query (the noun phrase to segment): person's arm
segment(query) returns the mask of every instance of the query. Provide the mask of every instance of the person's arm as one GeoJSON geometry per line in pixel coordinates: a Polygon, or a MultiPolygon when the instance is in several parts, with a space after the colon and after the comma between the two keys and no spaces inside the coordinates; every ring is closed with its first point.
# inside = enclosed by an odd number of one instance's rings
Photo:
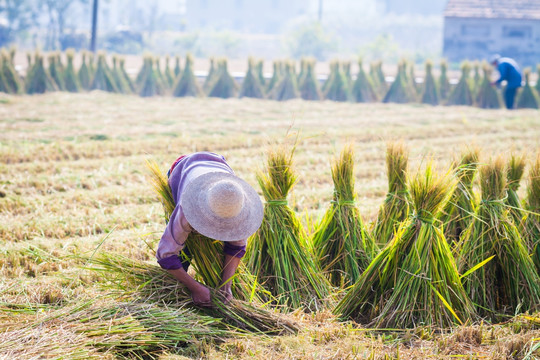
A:
{"type": "Polygon", "coordinates": [[[508,74],[508,65],[505,63],[498,65],[498,70],[500,75],[499,79],[494,82],[495,85],[500,85],[502,81],[507,80],[508,74]]]}
{"type": "Polygon", "coordinates": [[[224,246],[224,260],[222,276],[222,280],[219,288],[225,295],[227,300],[231,300],[233,296],[232,295],[232,279],[238,267],[242,257],[245,255],[246,249],[246,240],[235,242],[226,242],[224,246]]]}
{"type": "Polygon", "coordinates": [[[181,266],[179,269],[171,269],[167,271],[174,276],[177,280],[183,284],[190,290],[193,301],[196,305],[206,307],[211,306],[211,298],[210,291],[207,287],[193,279],[181,266]]]}

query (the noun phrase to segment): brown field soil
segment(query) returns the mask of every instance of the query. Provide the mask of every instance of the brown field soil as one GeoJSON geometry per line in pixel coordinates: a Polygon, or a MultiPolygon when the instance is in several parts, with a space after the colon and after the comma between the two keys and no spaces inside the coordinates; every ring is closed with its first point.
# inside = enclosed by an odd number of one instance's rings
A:
{"type": "MultiPolygon", "coordinates": [[[[356,104],[349,103],[292,101],[282,103],[265,100],[148,98],[93,92],[88,94],[53,93],[40,96],[0,96],[0,303],[55,304],[59,306],[73,300],[100,296],[99,279],[81,276],[80,262],[68,256],[91,254],[106,237],[100,250],[150,261],[164,226],[161,206],[156,200],[148,181],[145,159],[155,159],[164,170],[181,154],[206,150],[223,154],[237,174],[259,190],[255,177],[256,171],[263,168],[266,150],[277,143],[291,143],[298,137],[294,165],[299,177],[289,200],[310,230],[329,204],[333,189],[330,173],[331,160],[347,142],[353,142],[356,152],[356,186],[361,214],[369,225],[386,195],[385,148],[388,141],[403,140],[410,150],[410,169],[417,169],[432,158],[443,172],[465,146],[476,145],[482,149],[482,159],[512,152],[524,152],[530,161],[540,149],[540,112],[532,110],[484,110],[471,107],[434,107],[419,105],[356,104]]],[[[305,328],[297,336],[275,337],[246,336],[216,344],[202,342],[163,358],[252,359],[334,359],[451,359],[534,359],[540,355],[534,347],[540,340],[540,320],[518,317],[500,325],[473,324],[440,333],[423,328],[386,330],[366,329],[357,324],[339,323],[327,310],[312,314],[294,313],[305,328]]],[[[59,341],[38,335],[27,344],[29,350],[36,343],[59,341]]],[[[30,358],[29,353],[20,351],[16,358],[30,358]]],[[[10,358],[10,354],[0,354],[0,358],[10,358]]],[[[525,181],[519,191],[524,195],[525,181]]]]}

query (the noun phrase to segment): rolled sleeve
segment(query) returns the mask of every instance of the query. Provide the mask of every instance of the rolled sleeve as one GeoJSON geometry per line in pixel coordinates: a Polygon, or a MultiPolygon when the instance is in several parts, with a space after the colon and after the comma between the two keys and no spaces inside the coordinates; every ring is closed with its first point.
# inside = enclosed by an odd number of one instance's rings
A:
{"type": "Polygon", "coordinates": [[[240,241],[230,242],[226,242],[225,241],[223,250],[224,254],[239,258],[245,257],[247,241],[246,240],[242,240],[240,241]]]}
{"type": "Polygon", "coordinates": [[[178,204],[171,215],[170,220],[165,229],[157,248],[156,254],[157,262],[163,269],[172,270],[182,268],[182,263],[179,257],[180,251],[184,248],[186,240],[191,230],[180,206],[178,204]]]}

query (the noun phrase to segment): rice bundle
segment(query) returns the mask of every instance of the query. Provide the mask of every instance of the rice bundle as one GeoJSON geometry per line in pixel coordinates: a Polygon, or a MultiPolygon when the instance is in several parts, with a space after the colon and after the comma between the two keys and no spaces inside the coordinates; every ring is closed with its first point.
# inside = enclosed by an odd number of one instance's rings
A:
{"type": "Polygon", "coordinates": [[[476,98],[478,95],[482,86],[482,78],[480,74],[480,62],[478,61],[474,61],[473,64],[474,74],[472,79],[471,80],[471,87],[473,95],[476,98]]]}
{"type": "Polygon", "coordinates": [[[184,97],[189,96],[195,97],[203,95],[202,90],[198,83],[193,71],[193,59],[191,55],[187,54],[183,73],[178,78],[173,91],[173,96],[178,97],[184,97]]]}
{"type": "Polygon", "coordinates": [[[143,65],[137,74],[136,78],[135,79],[135,83],[137,88],[141,88],[143,79],[145,78],[148,71],[150,56],[149,54],[145,54],[143,58],[143,65]]]}
{"type": "Polygon", "coordinates": [[[439,99],[438,90],[432,73],[432,69],[433,65],[431,61],[427,61],[425,66],[426,68],[426,73],[424,81],[424,88],[421,102],[425,104],[435,105],[439,105],[439,99]]]}
{"type": "Polygon", "coordinates": [[[14,306],[4,309],[0,308],[0,312],[10,312],[25,311],[25,322],[19,323],[0,324],[6,331],[0,334],[0,353],[9,353],[11,358],[43,358],[100,359],[109,354],[122,358],[155,359],[168,350],[172,350],[190,343],[197,343],[202,339],[219,341],[230,336],[242,336],[242,331],[225,327],[220,320],[194,311],[185,307],[172,308],[159,304],[149,304],[137,302],[118,302],[105,299],[100,299],[70,304],[59,309],[48,307],[32,308],[27,305],[20,305],[15,311],[14,306]]]}
{"type": "Polygon", "coordinates": [[[67,91],[75,93],[80,91],[81,85],[80,87],[79,79],[76,74],[74,69],[73,62],[74,57],[75,53],[72,49],[66,50],[67,62],[67,66],[64,74],[65,82],[65,87],[67,91]]]}
{"type": "Polygon", "coordinates": [[[82,64],[80,68],[79,69],[78,75],[80,84],[83,89],[88,90],[90,89],[91,82],[92,76],[89,68],[87,65],[87,52],[83,50],[82,55],[82,64]]]}
{"type": "MultiPolygon", "coordinates": [[[[9,86],[4,74],[3,71],[0,71],[0,92],[7,93],[13,93],[13,91],[9,86]]],[[[0,57],[0,66],[3,66],[3,61],[0,57]]]]}
{"type": "Polygon", "coordinates": [[[168,88],[172,88],[172,87],[174,83],[175,77],[170,67],[170,57],[168,54],[166,57],[165,64],[164,77],[167,87],[168,88]]]}
{"type": "Polygon", "coordinates": [[[258,76],[256,72],[255,66],[255,62],[253,58],[249,58],[248,63],[248,70],[244,78],[240,92],[239,96],[240,98],[244,97],[257,98],[264,98],[264,93],[262,85],[260,84],[258,76]]]}
{"type": "Polygon", "coordinates": [[[285,65],[284,72],[280,79],[278,84],[274,87],[270,95],[272,99],[280,101],[284,101],[297,98],[300,96],[297,85],[296,76],[294,69],[294,63],[288,62],[285,65]]]}
{"type": "Polygon", "coordinates": [[[263,65],[263,60],[258,60],[255,65],[255,69],[256,75],[263,89],[263,93],[264,92],[266,84],[266,80],[264,76],[263,65]]]}
{"type": "Polygon", "coordinates": [[[520,182],[523,176],[526,163],[525,160],[525,156],[512,154],[507,167],[507,183],[505,203],[507,206],[508,204],[509,212],[515,224],[520,230],[524,215],[522,204],[517,193],[520,186],[520,182]]]}
{"type": "Polygon", "coordinates": [[[392,239],[394,232],[399,224],[406,219],[409,213],[410,202],[410,195],[406,185],[408,157],[408,152],[405,148],[402,143],[389,143],[387,147],[386,157],[386,161],[388,181],[388,192],[384,202],[379,211],[372,233],[373,240],[380,246],[384,246],[392,239]]]}
{"type": "Polygon", "coordinates": [[[513,223],[504,202],[506,182],[506,171],[503,160],[500,158],[480,167],[480,179],[482,200],[478,208],[477,213],[472,222],[462,235],[461,246],[458,259],[458,266],[462,273],[474,267],[480,263],[485,263],[482,267],[464,278],[464,286],[479,313],[483,317],[489,317],[496,320],[499,313],[515,315],[517,311],[536,311],[540,303],[540,277],[536,272],[532,260],[528,255],[526,247],[516,227],[513,223]]]}
{"type": "Polygon", "coordinates": [[[320,100],[323,98],[315,72],[315,59],[304,59],[304,73],[301,78],[299,85],[300,96],[305,100],[320,100]]]}
{"type": "MultiPolygon", "coordinates": [[[[516,104],[517,108],[524,108],[539,109],[540,99],[538,94],[534,88],[530,84],[530,77],[531,71],[529,67],[524,70],[525,85],[518,95],[517,102],[516,104]]],[[[537,81],[537,83],[540,83],[540,77],[537,81]]]]}
{"type": "Polygon", "coordinates": [[[177,79],[181,73],[180,57],[179,56],[175,56],[175,61],[174,74],[174,78],[177,79]]]}
{"type": "Polygon", "coordinates": [[[129,84],[127,82],[121,69],[120,70],[119,61],[117,57],[118,56],[113,56],[113,63],[112,76],[116,85],[117,85],[118,91],[118,92],[123,94],[127,94],[131,93],[131,88],[129,84]]]}
{"type": "Polygon", "coordinates": [[[467,62],[463,62],[461,66],[461,71],[462,73],[458,83],[452,91],[449,96],[448,100],[446,104],[449,105],[465,105],[469,106],[473,104],[473,99],[472,94],[469,83],[470,64],[467,62]]]}
{"type": "Polygon", "coordinates": [[[145,60],[147,61],[146,70],[142,77],[139,94],[142,97],[150,97],[158,95],[163,95],[165,92],[160,78],[156,69],[160,64],[156,63],[152,57],[149,57],[145,60]]]}
{"type": "Polygon", "coordinates": [[[257,276],[258,281],[275,296],[278,304],[284,305],[291,309],[303,308],[311,310],[317,309],[328,295],[330,285],[317,266],[306,234],[299,219],[287,203],[287,197],[288,193],[296,181],[296,176],[293,172],[292,165],[293,151],[289,152],[281,147],[269,153],[267,161],[267,175],[259,171],[257,178],[266,201],[263,222],[258,231],[252,236],[247,249],[248,266],[252,273],[257,276]]]}
{"type": "Polygon", "coordinates": [[[405,103],[414,102],[416,97],[416,93],[411,89],[410,84],[407,80],[406,69],[406,62],[402,60],[398,66],[398,72],[394,81],[386,94],[383,99],[383,103],[405,103]]]}
{"type": "Polygon", "coordinates": [[[446,100],[449,96],[451,89],[449,80],[447,76],[447,72],[448,66],[446,61],[442,60],[440,65],[440,69],[439,86],[440,99],[442,100],[446,100]]]}
{"type": "Polygon", "coordinates": [[[415,64],[406,62],[406,63],[409,68],[409,73],[407,79],[407,84],[408,82],[410,89],[411,87],[411,92],[415,94],[415,96],[420,95],[421,95],[421,89],[418,85],[416,81],[415,68],[415,64]]]}
{"type": "Polygon", "coordinates": [[[388,87],[386,83],[386,79],[382,70],[382,61],[378,61],[370,63],[370,71],[369,76],[373,82],[374,86],[379,98],[382,98],[387,93],[388,87]]]}
{"type": "Polygon", "coordinates": [[[308,61],[310,61],[306,58],[302,57],[300,61],[300,71],[297,78],[297,83],[300,84],[303,80],[306,74],[306,67],[308,61]]]}
{"type": "Polygon", "coordinates": [[[473,191],[473,185],[479,161],[479,148],[470,148],[462,154],[458,165],[454,167],[454,173],[458,183],[450,199],[441,214],[441,220],[444,225],[445,239],[453,246],[457,244],[463,231],[469,226],[476,211],[479,202],[473,191]]]}
{"type": "Polygon", "coordinates": [[[44,60],[42,55],[36,52],[34,63],[27,76],[26,83],[26,93],[31,94],[39,94],[52,91],[57,91],[58,88],[45,67],[43,61],[44,60]]]}
{"type": "Polygon", "coordinates": [[[55,54],[50,54],[48,58],[49,66],[48,70],[51,77],[55,83],[58,90],[63,91],[65,90],[65,84],[64,75],[57,64],[57,55],[55,54]]]}
{"type": "Polygon", "coordinates": [[[22,93],[23,89],[23,83],[19,75],[15,69],[12,58],[14,48],[11,49],[11,54],[6,51],[2,48],[0,73],[2,73],[4,80],[0,80],[6,82],[3,86],[4,89],[16,94],[22,93]]]}
{"type": "Polygon", "coordinates": [[[348,101],[350,98],[350,90],[349,83],[350,83],[345,74],[340,63],[338,61],[334,61],[330,63],[330,74],[328,78],[323,87],[324,95],[326,99],[336,101],[348,101]]]}
{"type": "Polygon", "coordinates": [[[429,164],[424,174],[418,173],[410,182],[410,191],[415,210],[400,226],[393,240],[381,251],[338,305],[334,312],[344,318],[350,318],[379,327],[402,328],[413,328],[420,325],[446,328],[458,323],[462,323],[475,317],[475,312],[462,285],[452,253],[442,231],[440,222],[436,220],[438,214],[448,200],[455,185],[451,177],[447,175],[441,176],[434,174],[429,164]]]}
{"type": "Polygon", "coordinates": [[[273,91],[276,86],[277,86],[284,74],[282,73],[284,72],[283,65],[281,61],[274,61],[273,64],[273,74],[270,80],[266,86],[266,92],[269,93],[273,91]]]}
{"type": "Polygon", "coordinates": [[[527,243],[528,250],[532,255],[533,261],[535,262],[539,275],[540,273],[540,152],[533,163],[530,171],[529,172],[526,203],[527,216],[524,225],[525,234],[524,238],[527,243]]]}
{"type": "Polygon", "coordinates": [[[160,57],[155,57],[153,60],[153,67],[155,75],[156,78],[160,88],[164,90],[168,89],[169,87],[166,79],[165,76],[161,70],[161,61],[160,57]]]}
{"type": "Polygon", "coordinates": [[[215,77],[216,73],[215,59],[212,56],[209,60],[210,64],[210,67],[204,82],[203,87],[204,92],[207,93],[209,92],[212,86],[216,79],[215,77]]]}
{"type": "Polygon", "coordinates": [[[353,82],[351,72],[351,63],[350,61],[346,61],[341,63],[341,68],[342,66],[344,76],[347,82],[347,86],[349,90],[350,88],[351,90],[353,82]]]}
{"type": "Polygon", "coordinates": [[[229,73],[226,59],[221,59],[217,64],[215,79],[211,85],[211,87],[208,93],[208,97],[213,97],[226,98],[235,97],[237,93],[237,89],[238,85],[234,79],[229,73]]]}
{"type": "Polygon", "coordinates": [[[537,78],[535,88],[538,94],[540,95],[540,64],[538,64],[537,67],[537,78]]]}
{"type": "Polygon", "coordinates": [[[370,78],[366,74],[363,68],[362,60],[361,57],[358,61],[359,71],[355,80],[352,86],[352,96],[355,102],[372,102],[377,101],[377,94],[374,86],[370,78]]]}
{"type": "Polygon", "coordinates": [[[491,84],[491,79],[490,81],[492,70],[489,64],[484,64],[483,69],[484,75],[476,97],[476,106],[487,109],[497,109],[501,107],[501,101],[498,93],[496,89],[491,84]]]}
{"type": "Polygon", "coordinates": [[[98,56],[98,61],[96,70],[94,76],[93,80],[90,87],[91,90],[101,90],[109,92],[118,92],[118,89],[110,70],[107,65],[105,57],[105,53],[101,52],[98,56]]]}
{"type": "Polygon", "coordinates": [[[359,278],[363,270],[365,270],[376,252],[375,247],[365,228],[359,211],[355,201],[356,197],[354,186],[354,154],[353,147],[349,145],[344,148],[339,159],[336,159],[332,167],[332,177],[334,184],[334,196],[331,204],[318,225],[313,235],[312,241],[316,257],[323,272],[330,278],[330,282],[335,286],[347,286],[356,282],[359,278]]]}
{"type": "Polygon", "coordinates": [[[135,86],[132,80],[128,74],[125,68],[125,59],[123,58],[119,58],[119,74],[123,80],[128,86],[130,92],[135,92],[135,86]]]}

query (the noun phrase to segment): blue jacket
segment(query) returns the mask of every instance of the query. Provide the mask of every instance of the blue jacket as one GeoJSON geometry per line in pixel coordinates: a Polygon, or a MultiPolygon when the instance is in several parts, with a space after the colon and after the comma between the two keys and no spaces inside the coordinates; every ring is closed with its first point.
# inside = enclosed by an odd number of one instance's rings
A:
{"type": "Polygon", "coordinates": [[[521,70],[517,64],[513,59],[504,57],[499,59],[497,68],[500,74],[500,78],[498,79],[496,83],[499,84],[506,79],[508,88],[517,88],[521,86],[522,78],[521,70]]]}

